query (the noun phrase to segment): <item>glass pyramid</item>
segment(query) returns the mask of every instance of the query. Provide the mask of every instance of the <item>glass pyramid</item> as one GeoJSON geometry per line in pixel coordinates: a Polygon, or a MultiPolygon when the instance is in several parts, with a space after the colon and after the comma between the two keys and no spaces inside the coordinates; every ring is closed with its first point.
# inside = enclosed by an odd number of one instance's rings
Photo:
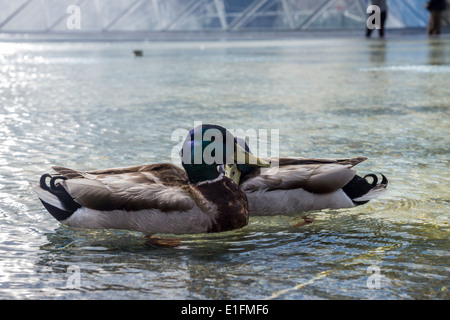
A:
{"type": "MultiPolygon", "coordinates": [[[[366,0],[13,0],[0,0],[0,33],[55,32],[73,32],[77,29],[86,32],[104,32],[137,31],[141,32],[152,31],[197,31],[220,30],[224,31],[247,30],[299,30],[331,28],[364,27],[367,16],[365,12],[368,4],[366,0]],[[79,28],[68,28],[68,19],[75,19],[79,20],[79,28]],[[69,6],[77,6],[78,13],[69,10],[69,6]]],[[[428,13],[423,7],[425,0],[388,0],[389,12],[387,27],[403,28],[408,27],[423,27],[427,25],[428,13]]]]}

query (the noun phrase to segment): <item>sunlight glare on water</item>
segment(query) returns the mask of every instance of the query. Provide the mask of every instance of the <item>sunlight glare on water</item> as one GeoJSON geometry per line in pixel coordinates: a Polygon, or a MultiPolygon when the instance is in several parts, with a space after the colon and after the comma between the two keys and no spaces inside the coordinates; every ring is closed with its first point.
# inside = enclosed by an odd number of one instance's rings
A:
{"type": "Polygon", "coordinates": [[[129,299],[448,299],[449,261],[449,153],[450,39],[409,38],[389,40],[333,39],[234,42],[80,43],[0,43],[0,299],[129,299]],[[157,248],[146,245],[143,235],[137,232],[105,230],[77,230],[61,226],[45,210],[29,188],[54,164],[85,170],[171,161],[172,150],[176,143],[170,138],[176,128],[191,129],[195,121],[220,124],[231,129],[280,129],[280,156],[325,157],[344,157],[367,156],[370,160],[357,166],[362,174],[383,172],[389,180],[388,192],[367,204],[356,208],[308,213],[316,220],[310,225],[294,228],[302,215],[290,217],[252,217],[248,227],[223,234],[182,236],[180,245],[175,248],[157,248]],[[380,288],[371,290],[367,285],[370,266],[378,266],[381,276],[380,288]],[[68,269],[74,265],[81,271],[79,286],[68,287],[68,269]],[[133,58],[132,50],[143,49],[143,57],[133,58]]]}

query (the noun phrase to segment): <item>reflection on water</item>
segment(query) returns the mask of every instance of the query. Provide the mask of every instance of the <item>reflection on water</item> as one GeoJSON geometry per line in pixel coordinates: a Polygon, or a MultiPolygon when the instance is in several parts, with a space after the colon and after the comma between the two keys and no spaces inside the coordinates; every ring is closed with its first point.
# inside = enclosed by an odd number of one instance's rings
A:
{"type": "Polygon", "coordinates": [[[386,41],[385,41],[381,39],[381,40],[370,43],[368,49],[370,58],[370,62],[371,64],[380,65],[384,65],[386,58],[387,51],[386,48],[386,41]]]}
{"type": "Polygon", "coordinates": [[[449,217],[448,179],[449,113],[448,86],[450,41],[446,39],[410,39],[400,40],[319,40],[248,42],[1,44],[0,53],[0,298],[41,298],[238,299],[353,299],[448,299],[449,217]],[[358,166],[361,173],[382,172],[391,180],[387,195],[358,208],[309,213],[315,222],[299,228],[293,227],[302,217],[253,217],[246,228],[221,234],[183,236],[175,247],[148,246],[144,235],[135,232],[103,230],[77,230],[59,226],[30,191],[29,182],[35,183],[41,174],[58,164],[85,170],[170,161],[173,144],[171,133],[178,128],[190,129],[194,121],[213,122],[235,129],[280,129],[280,154],[313,157],[367,156],[370,160],[358,166]],[[379,267],[380,289],[368,289],[367,284],[370,266],[379,267]],[[79,287],[68,286],[73,265],[79,269],[79,287]],[[144,56],[136,60],[131,52],[137,48],[144,51],[144,56]]]}
{"type": "Polygon", "coordinates": [[[443,42],[436,39],[430,39],[428,44],[429,46],[429,64],[432,65],[441,65],[450,64],[449,54],[448,49],[443,42]]]}

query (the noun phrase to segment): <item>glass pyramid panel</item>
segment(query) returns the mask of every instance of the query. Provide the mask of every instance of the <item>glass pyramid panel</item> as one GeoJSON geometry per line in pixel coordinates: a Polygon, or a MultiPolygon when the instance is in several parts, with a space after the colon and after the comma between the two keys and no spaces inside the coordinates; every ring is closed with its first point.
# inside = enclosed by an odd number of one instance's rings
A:
{"type": "MultiPolygon", "coordinates": [[[[83,32],[96,31],[102,31],[104,24],[104,13],[99,11],[97,7],[94,5],[95,1],[78,1],[78,5],[80,9],[80,29],[70,29],[67,25],[67,21],[71,18],[72,12],[67,13],[67,8],[76,1],[71,1],[63,0],[64,5],[60,4],[57,6],[58,12],[54,7],[55,13],[54,17],[58,17],[53,23],[50,28],[53,31],[83,32]],[[57,11],[60,15],[56,15],[57,11]]],[[[53,3],[47,6],[48,7],[52,7],[53,3]]],[[[51,0],[47,0],[47,2],[52,2],[51,0]]]]}
{"type": "Polygon", "coordinates": [[[0,25],[4,24],[6,25],[8,17],[9,18],[13,18],[14,13],[18,10],[25,4],[29,1],[25,0],[18,0],[16,1],[1,1],[0,4],[0,9],[1,7],[0,14],[0,25]]]}
{"type": "Polygon", "coordinates": [[[226,14],[227,24],[228,26],[232,26],[242,17],[245,12],[246,8],[248,10],[252,4],[257,2],[259,0],[224,0],[224,5],[226,14]]]}
{"type": "MultiPolygon", "coordinates": [[[[418,0],[403,0],[402,2],[398,1],[392,1],[388,2],[388,17],[386,22],[388,27],[416,26],[417,27],[427,27],[429,12],[423,8],[424,1],[421,6],[417,5],[418,0]],[[396,24],[391,24],[392,21],[396,24]]],[[[445,12],[449,13],[450,9],[448,8],[445,12]]],[[[442,22],[446,22],[444,18],[442,22]]]]}
{"type": "MultiPolygon", "coordinates": [[[[50,0],[42,0],[45,7],[45,11],[47,12],[49,20],[47,31],[54,30],[68,30],[66,24],[67,18],[71,15],[66,12],[69,6],[76,3],[76,1],[70,0],[62,0],[57,2],[50,0]]],[[[81,20],[84,16],[79,16],[81,20]]],[[[80,20],[81,24],[83,21],[80,20]]],[[[81,6],[80,9],[81,12],[81,6]]]]}
{"type": "MultiPolygon", "coordinates": [[[[5,14],[8,16],[7,21],[2,22],[4,23],[3,28],[11,30],[19,31],[34,30],[43,30],[47,29],[47,19],[46,14],[45,7],[43,7],[42,2],[36,1],[25,1],[19,6],[15,6],[11,5],[6,7],[10,10],[10,14],[5,14]]],[[[15,2],[14,0],[9,2],[15,2]]]]}
{"type": "Polygon", "coordinates": [[[325,4],[324,10],[311,24],[306,27],[310,28],[314,28],[341,27],[358,27],[365,24],[366,18],[359,6],[358,1],[350,0],[338,0],[334,1],[328,1],[328,5],[325,4]]]}
{"type": "Polygon", "coordinates": [[[291,17],[292,17],[294,28],[298,28],[304,23],[320,8],[329,0],[307,0],[303,1],[293,0],[284,0],[284,4],[291,17]]]}
{"type": "Polygon", "coordinates": [[[112,18],[107,30],[139,31],[152,30],[159,30],[161,21],[160,16],[159,7],[156,1],[140,1],[128,7],[123,9],[122,14],[118,15],[115,12],[115,18],[112,18]]]}
{"type": "MultiPolygon", "coordinates": [[[[156,31],[163,30],[191,31],[212,30],[278,30],[307,30],[311,28],[338,28],[353,27],[364,28],[366,18],[367,0],[13,0],[0,0],[0,32],[16,32],[20,33],[31,32],[78,32],[67,27],[67,21],[70,15],[66,9],[72,4],[80,7],[82,32],[156,31]]],[[[388,14],[387,27],[399,28],[408,27],[423,27],[427,25],[429,13],[423,7],[425,0],[389,0],[388,5],[388,14]]],[[[443,25],[449,25],[450,7],[443,16],[443,25]]]]}
{"type": "Polygon", "coordinates": [[[222,26],[216,4],[214,0],[206,0],[204,1],[197,1],[191,4],[191,6],[186,7],[184,12],[176,19],[170,24],[170,30],[200,30],[217,29],[222,28],[222,26]]]}
{"type": "Polygon", "coordinates": [[[290,28],[289,21],[286,16],[286,11],[284,10],[282,2],[275,0],[270,1],[261,1],[256,8],[254,7],[252,14],[245,17],[239,24],[240,28],[245,29],[266,29],[279,28],[288,29],[290,28]]]}

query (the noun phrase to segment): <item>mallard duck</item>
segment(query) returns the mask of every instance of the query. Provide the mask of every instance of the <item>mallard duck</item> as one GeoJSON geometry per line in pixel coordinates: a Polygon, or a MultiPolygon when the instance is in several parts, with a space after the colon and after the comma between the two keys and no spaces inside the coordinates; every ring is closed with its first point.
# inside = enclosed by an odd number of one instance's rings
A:
{"type": "MultiPolygon", "coordinates": [[[[265,159],[272,164],[270,168],[256,168],[243,164],[237,164],[221,166],[221,170],[234,179],[246,194],[248,199],[250,216],[291,215],[315,210],[348,208],[364,204],[370,200],[379,196],[387,187],[388,181],[384,175],[380,174],[382,178],[380,184],[376,174],[368,174],[361,178],[352,167],[368,159],[364,157],[360,157],[344,159],[311,159],[292,157],[281,157],[277,158],[265,159]],[[369,183],[368,178],[373,180],[369,183]]],[[[237,137],[236,141],[239,145],[244,146],[246,151],[251,153],[246,142],[237,137]]]]}
{"type": "MultiPolygon", "coordinates": [[[[233,162],[239,153],[246,154],[244,150],[234,143],[232,134],[220,126],[204,125],[191,130],[184,142],[181,154],[183,169],[170,163],[164,163],[123,168],[83,172],[55,165],[56,175],[44,174],[40,179],[40,184],[33,189],[47,210],[64,225],[80,228],[122,229],[139,231],[149,234],[159,233],[174,234],[217,232],[232,230],[246,226],[248,222],[248,207],[245,193],[230,179],[217,170],[217,165],[233,162]],[[218,139],[203,138],[208,130],[213,130],[216,136],[226,137],[221,143],[218,139]],[[219,156],[211,161],[204,157],[204,151],[213,149],[219,156]],[[233,141],[230,148],[224,141],[233,141]]],[[[269,166],[269,164],[247,153],[246,158],[250,166],[269,166]]]]}

